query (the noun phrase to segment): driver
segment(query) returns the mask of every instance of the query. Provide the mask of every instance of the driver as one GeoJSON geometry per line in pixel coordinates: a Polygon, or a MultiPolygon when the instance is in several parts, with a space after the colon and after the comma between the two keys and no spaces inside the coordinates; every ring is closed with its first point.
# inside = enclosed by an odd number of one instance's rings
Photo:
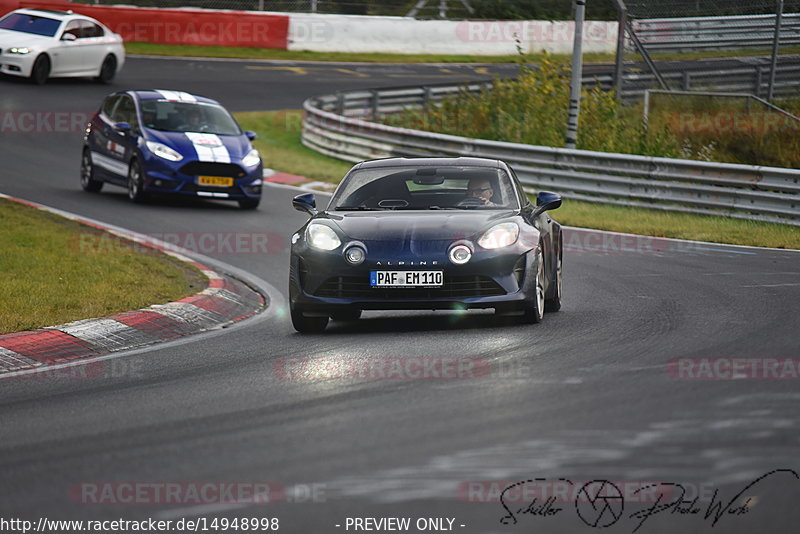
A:
{"type": "Polygon", "coordinates": [[[202,120],[202,116],[200,110],[196,109],[190,109],[186,115],[186,122],[181,128],[182,130],[198,132],[203,130],[203,129],[207,128],[207,124],[202,120]]]}
{"type": "Polygon", "coordinates": [[[481,201],[483,205],[495,207],[497,204],[491,201],[494,193],[490,180],[486,178],[473,178],[469,180],[467,187],[467,199],[476,199],[481,201]]]}

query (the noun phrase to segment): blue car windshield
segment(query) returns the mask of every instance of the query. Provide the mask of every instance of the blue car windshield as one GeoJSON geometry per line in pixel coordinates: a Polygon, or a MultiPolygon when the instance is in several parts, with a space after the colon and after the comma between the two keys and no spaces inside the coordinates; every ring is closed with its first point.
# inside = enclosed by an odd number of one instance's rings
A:
{"type": "Polygon", "coordinates": [[[45,17],[22,13],[12,13],[0,20],[0,29],[10,30],[15,31],[49,37],[55,36],[61,24],[61,21],[45,17]]]}
{"type": "Polygon", "coordinates": [[[464,166],[400,166],[369,168],[353,171],[345,178],[332,199],[328,209],[343,211],[352,210],[421,210],[454,209],[519,209],[519,201],[513,181],[503,169],[488,167],[464,166]]]}
{"type": "Polygon", "coordinates": [[[151,99],[153,100],[142,100],[140,104],[142,123],[145,127],[161,131],[174,132],[190,132],[207,133],[221,135],[242,135],[242,131],[231,115],[219,105],[199,102],[181,102],[151,99]]]}

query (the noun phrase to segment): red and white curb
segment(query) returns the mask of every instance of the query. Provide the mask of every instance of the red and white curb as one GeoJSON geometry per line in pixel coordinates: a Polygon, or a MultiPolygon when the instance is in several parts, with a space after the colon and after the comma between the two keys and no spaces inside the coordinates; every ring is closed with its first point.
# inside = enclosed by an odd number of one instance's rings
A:
{"type": "Polygon", "coordinates": [[[198,268],[210,281],[203,291],[174,302],[157,305],[100,318],[88,319],[29,331],[0,335],[0,374],[37,368],[144,346],[230,325],[255,315],[267,306],[267,300],[261,293],[234,277],[216,271],[176,251],[174,246],[136,233],[123,231],[83,219],[79,216],[35,203],[0,194],[0,197],[59,215],[161,251],[198,268]]]}

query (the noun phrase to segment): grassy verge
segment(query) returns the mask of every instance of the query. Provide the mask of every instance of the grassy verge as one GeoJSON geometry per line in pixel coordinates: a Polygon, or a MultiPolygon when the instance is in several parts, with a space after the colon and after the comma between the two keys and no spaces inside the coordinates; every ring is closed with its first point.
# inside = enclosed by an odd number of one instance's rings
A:
{"type": "Polygon", "coordinates": [[[258,137],[254,143],[262,157],[265,167],[333,183],[338,183],[351,166],[347,163],[321,154],[302,145],[300,141],[303,113],[301,109],[271,112],[253,112],[235,113],[236,118],[244,129],[258,132],[258,137]]]}
{"type": "MultiPolygon", "coordinates": [[[[671,213],[643,208],[632,208],[584,202],[566,199],[563,206],[553,214],[561,224],[662,237],[668,237],[745,245],[800,249],[800,229],[791,226],[735,219],[726,217],[671,213]]],[[[301,145],[299,122],[303,112],[296,110],[276,112],[253,112],[236,114],[237,118],[245,129],[256,131],[259,135],[258,145],[266,166],[282,171],[306,176],[313,179],[337,183],[352,165],[320,154],[301,145]]]]}
{"type": "MultiPolygon", "coordinates": [[[[177,45],[165,45],[146,43],[125,43],[126,54],[198,57],[282,60],[301,61],[362,62],[389,63],[517,63],[521,61],[536,63],[542,59],[545,55],[535,54],[522,56],[515,54],[504,56],[452,55],[399,54],[377,53],[343,53],[294,51],[256,48],[242,48],[211,46],[177,45]]],[[[607,62],[615,60],[613,54],[592,54],[584,54],[585,62],[607,62]]],[[[569,61],[570,55],[552,55],[549,57],[569,61]]]]}
{"type": "MultiPolygon", "coordinates": [[[[523,55],[513,54],[501,56],[397,54],[379,53],[339,53],[278,50],[272,49],[185,45],[168,45],[134,42],[127,42],[125,46],[127,54],[196,57],[284,60],[294,61],[366,62],[399,63],[516,63],[522,62],[537,63],[545,56],[541,54],[529,54],[523,55]]],[[[654,61],[680,61],[713,58],[763,56],[770,54],[770,50],[709,50],[709,51],[651,54],[654,61]]],[[[615,54],[586,53],[583,58],[586,63],[609,63],[615,60],[615,54]]],[[[781,47],[781,54],[800,54],[800,47],[781,47]]],[[[643,61],[642,57],[636,53],[627,53],[625,61],[643,61]]],[[[549,58],[567,62],[571,59],[571,55],[550,55],[549,58]]]]}
{"type": "Polygon", "coordinates": [[[98,317],[180,299],[201,290],[206,284],[206,279],[198,270],[167,255],[146,249],[146,254],[131,244],[82,224],[8,200],[0,199],[0,240],[3,244],[3,252],[0,256],[0,334],[33,329],[91,317],[98,317]]]}

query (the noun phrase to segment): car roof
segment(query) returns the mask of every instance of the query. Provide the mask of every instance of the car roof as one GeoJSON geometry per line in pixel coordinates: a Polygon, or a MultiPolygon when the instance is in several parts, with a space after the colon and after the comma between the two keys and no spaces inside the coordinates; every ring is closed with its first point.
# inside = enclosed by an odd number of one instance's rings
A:
{"type": "Polygon", "coordinates": [[[396,157],[365,161],[358,164],[353,169],[377,168],[386,167],[409,167],[432,166],[466,166],[479,167],[504,168],[504,164],[500,161],[495,159],[468,157],[422,157],[416,158],[396,157]]]}
{"type": "Polygon", "coordinates": [[[91,17],[75,13],[71,11],[66,11],[32,8],[23,8],[13,11],[13,13],[19,13],[37,16],[45,16],[52,19],[66,21],[66,20],[81,19],[86,19],[95,22],[99,22],[91,17]]]}
{"type": "Polygon", "coordinates": [[[140,101],[145,100],[167,100],[188,103],[193,103],[195,102],[220,105],[216,100],[205,97],[188,93],[184,91],[157,89],[141,89],[137,90],[123,91],[127,93],[135,95],[140,101]]]}

